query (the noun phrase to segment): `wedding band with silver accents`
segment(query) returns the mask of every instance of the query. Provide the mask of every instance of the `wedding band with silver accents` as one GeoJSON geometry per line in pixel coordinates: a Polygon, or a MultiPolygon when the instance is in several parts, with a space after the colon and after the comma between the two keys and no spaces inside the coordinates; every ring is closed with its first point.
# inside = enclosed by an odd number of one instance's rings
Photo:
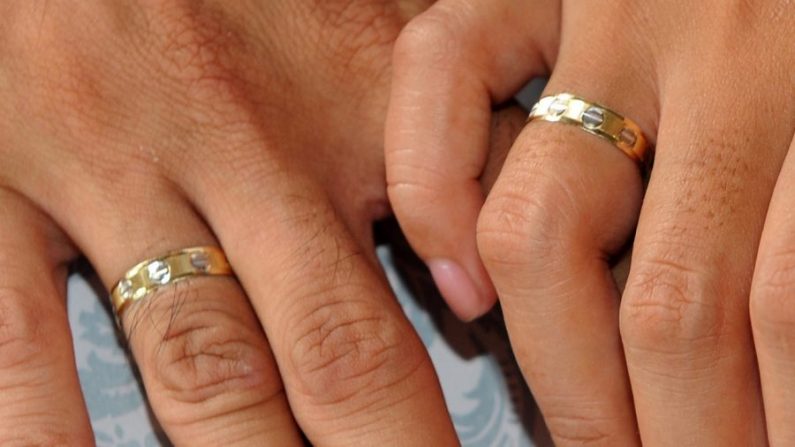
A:
{"type": "Polygon", "coordinates": [[[189,278],[199,276],[232,276],[233,272],[223,251],[216,247],[205,246],[189,248],[168,253],[162,256],[141,262],[130,269],[111,291],[111,299],[117,318],[119,323],[124,310],[132,302],[140,300],[162,288],[189,278]]]}
{"type": "Polygon", "coordinates": [[[606,107],[586,100],[569,93],[561,93],[542,98],[534,105],[528,118],[528,123],[533,121],[540,120],[574,125],[592,134],[608,140],[631,159],[643,167],[650,168],[653,151],[639,126],[633,121],[628,119],[606,107]]]}

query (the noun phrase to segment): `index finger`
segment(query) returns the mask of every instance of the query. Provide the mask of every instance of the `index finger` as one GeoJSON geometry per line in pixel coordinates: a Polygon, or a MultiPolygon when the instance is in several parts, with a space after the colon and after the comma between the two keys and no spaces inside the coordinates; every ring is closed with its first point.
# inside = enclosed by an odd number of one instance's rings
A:
{"type": "Polygon", "coordinates": [[[463,319],[473,319],[488,311],[497,299],[494,288],[478,255],[475,234],[476,223],[484,198],[479,180],[487,160],[492,103],[505,101],[530,78],[544,73],[555,48],[558,7],[556,2],[528,2],[524,1],[474,2],[466,0],[445,0],[438,3],[407,26],[396,43],[392,91],[386,127],[386,160],[390,199],[401,226],[413,248],[427,264],[440,291],[455,312],[463,319]]]}

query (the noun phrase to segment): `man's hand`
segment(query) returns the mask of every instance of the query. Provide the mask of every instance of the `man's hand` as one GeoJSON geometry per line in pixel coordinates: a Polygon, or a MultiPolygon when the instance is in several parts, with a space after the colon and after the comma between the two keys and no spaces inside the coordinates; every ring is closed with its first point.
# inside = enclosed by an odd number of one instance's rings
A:
{"type": "Polygon", "coordinates": [[[122,321],[156,416],[177,445],[301,445],[301,430],[314,445],[449,445],[457,443],[434,372],[422,345],[393,298],[375,262],[370,232],[371,221],[387,213],[382,147],[382,122],[386,107],[393,40],[409,17],[425,8],[425,2],[351,1],[89,1],[16,1],[0,3],[0,438],[4,445],[88,445],[94,441],[77,381],[64,302],[66,266],[83,252],[109,288],[136,262],[188,246],[221,244],[240,281],[207,277],[169,288],[129,307],[122,321]]]}

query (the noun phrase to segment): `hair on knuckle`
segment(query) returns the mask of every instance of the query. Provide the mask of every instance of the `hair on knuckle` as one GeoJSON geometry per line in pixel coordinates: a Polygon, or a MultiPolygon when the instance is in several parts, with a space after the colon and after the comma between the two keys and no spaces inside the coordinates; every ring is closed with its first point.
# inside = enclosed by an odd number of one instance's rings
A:
{"type": "Polygon", "coordinates": [[[168,291],[147,297],[126,320],[130,323],[128,331],[130,343],[134,344],[142,368],[167,391],[171,398],[182,403],[201,403],[223,394],[255,389],[263,386],[272,387],[274,382],[263,350],[266,346],[258,331],[246,324],[242,324],[239,317],[221,307],[211,304],[201,304],[197,289],[173,287],[168,291]]]}
{"type": "Polygon", "coordinates": [[[291,348],[290,363],[300,386],[300,392],[320,406],[344,404],[358,408],[363,405],[370,405],[382,394],[380,390],[386,389],[410,376],[416,367],[416,353],[412,352],[411,341],[383,310],[373,303],[351,297],[352,293],[361,293],[348,287],[342,287],[338,290],[324,292],[325,297],[304,298],[318,302],[291,319],[294,333],[288,338],[291,348]]]}

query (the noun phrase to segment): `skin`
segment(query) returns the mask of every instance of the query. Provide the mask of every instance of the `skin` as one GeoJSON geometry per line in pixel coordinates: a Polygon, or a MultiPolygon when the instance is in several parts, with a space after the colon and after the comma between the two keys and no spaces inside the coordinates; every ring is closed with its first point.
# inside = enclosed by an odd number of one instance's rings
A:
{"type": "Polygon", "coordinates": [[[516,355],[558,445],[746,446],[795,444],[795,308],[790,300],[795,292],[795,195],[795,49],[795,4],[777,0],[744,1],[556,2],[442,0],[407,26],[395,49],[395,73],[386,131],[387,173],[393,208],[414,248],[429,264],[446,299],[465,320],[477,317],[492,305],[498,294],[516,355]],[[552,72],[546,93],[573,92],[636,120],[656,147],[655,164],[645,191],[636,165],[608,143],[573,127],[540,122],[527,126],[513,146],[489,196],[477,187],[486,152],[491,105],[511,96],[530,76],[552,72]],[[635,232],[627,287],[621,292],[610,275],[610,264],[635,232]]]}
{"type": "MultiPolygon", "coordinates": [[[[0,164],[0,439],[3,445],[91,445],[94,440],[76,376],[65,306],[65,281],[69,265],[82,254],[90,260],[108,289],[136,262],[192,245],[221,245],[236,272],[237,278],[199,278],[167,289],[127,308],[122,323],[157,418],[175,445],[302,445],[301,432],[315,445],[457,445],[457,441],[428,355],[394,299],[376,262],[370,224],[388,212],[382,145],[393,43],[404,23],[429,5],[422,1],[123,1],[18,1],[0,3],[0,164]]],[[[518,128],[495,119],[495,128],[505,149],[518,128]]]]}

